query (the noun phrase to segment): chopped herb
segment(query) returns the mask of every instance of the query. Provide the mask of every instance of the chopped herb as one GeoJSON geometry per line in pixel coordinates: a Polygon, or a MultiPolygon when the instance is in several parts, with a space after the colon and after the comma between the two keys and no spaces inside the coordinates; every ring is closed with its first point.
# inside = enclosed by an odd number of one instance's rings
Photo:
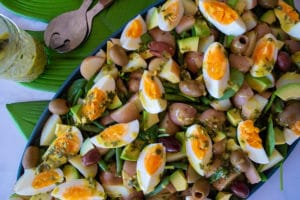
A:
{"type": "Polygon", "coordinates": [[[228,169],[227,169],[223,167],[219,168],[209,179],[209,182],[212,183],[216,181],[217,181],[222,178],[226,178],[229,172],[228,169]]]}

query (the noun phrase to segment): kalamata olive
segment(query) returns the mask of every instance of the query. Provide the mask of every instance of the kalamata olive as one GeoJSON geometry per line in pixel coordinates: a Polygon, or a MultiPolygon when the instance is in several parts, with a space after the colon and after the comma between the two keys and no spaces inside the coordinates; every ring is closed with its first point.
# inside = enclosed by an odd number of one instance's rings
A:
{"type": "Polygon", "coordinates": [[[175,48],[167,43],[165,42],[153,41],[148,44],[148,47],[152,55],[159,57],[172,57],[175,53],[175,48]]]}
{"type": "Polygon", "coordinates": [[[55,99],[54,99],[49,103],[48,108],[50,112],[54,114],[63,115],[69,112],[69,108],[70,109],[68,105],[66,100],[65,99],[57,98],[55,99]]]}
{"type": "Polygon", "coordinates": [[[214,110],[216,109],[208,109],[202,113],[199,117],[200,122],[204,124],[208,127],[214,130],[219,130],[223,127],[225,120],[226,122],[226,117],[224,113],[225,112],[214,110]]]}
{"type": "Polygon", "coordinates": [[[254,93],[247,83],[245,81],[242,86],[238,91],[233,97],[232,99],[233,103],[236,107],[241,108],[243,104],[244,105],[254,94],[254,93]]]}
{"type": "Polygon", "coordinates": [[[250,166],[251,162],[245,154],[245,153],[240,150],[237,150],[233,151],[230,155],[230,160],[232,165],[237,169],[242,172],[244,172],[248,170],[250,166]]]}
{"type": "Polygon", "coordinates": [[[167,152],[179,152],[181,148],[181,144],[180,143],[176,138],[172,136],[167,136],[169,137],[163,137],[159,138],[159,140],[158,141],[164,145],[166,149],[167,152]]]}
{"type": "Polygon", "coordinates": [[[300,102],[294,102],[286,106],[284,110],[280,113],[279,112],[278,119],[278,123],[283,126],[287,126],[292,127],[295,123],[296,121],[300,120],[300,102]]]}
{"type": "Polygon", "coordinates": [[[261,7],[266,8],[273,8],[277,6],[278,4],[278,0],[258,0],[258,3],[261,7]]]}
{"type": "Polygon", "coordinates": [[[187,104],[181,103],[173,103],[169,108],[169,115],[172,121],[176,124],[180,126],[185,126],[190,125],[194,122],[197,112],[197,110],[193,107],[187,104]]]}
{"type": "Polygon", "coordinates": [[[179,82],[179,88],[182,93],[192,97],[198,97],[202,96],[206,93],[204,83],[202,81],[198,80],[184,80],[179,82]]]}
{"type": "Polygon", "coordinates": [[[241,35],[239,36],[234,38],[231,44],[230,48],[232,52],[233,53],[238,54],[242,54],[246,49],[249,43],[249,40],[247,36],[245,35],[241,35]]]}
{"type": "Polygon", "coordinates": [[[242,198],[247,198],[249,195],[249,189],[247,185],[243,182],[239,181],[235,181],[231,186],[231,190],[237,197],[242,198]]]}
{"type": "Polygon", "coordinates": [[[235,54],[230,54],[229,57],[229,62],[231,67],[235,68],[244,73],[248,72],[252,66],[253,65],[253,61],[250,57],[246,56],[239,55],[235,54]]]}
{"type": "Polygon", "coordinates": [[[22,160],[22,165],[24,169],[28,169],[33,168],[37,166],[40,160],[40,149],[38,147],[34,146],[30,146],[28,147],[27,147],[24,153],[22,160]]]}
{"type": "Polygon", "coordinates": [[[300,51],[300,41],[296,41],[296,40],[291,39],[289,40],[285,40],[284,42],[287,48],[291,54],[293,54],[297,52],[298,51],[300,51]]]}
{"type": "Polygon", "coordinates": [[[199,69],[202,67],[203,59],[203,54],[198,52],[194,52],[192,51],[190,52],[186,52],[188,53],[184,54],[184,62],[188,69],[190,71],[195,74],[198,73],[199,69]]]}
{"type": "Polygon", "coordinates": [[[279,51],[276,64],[277,67],[280,71],[285,72],[289,71],[291,67],[291,62],[292,64],[291,58],[288,53],[283,51],[279,51]]]}
{"type": "Polygon", "coordinates": [[[129,92],[134,93],[138,92],[139,90],[140,81],[142,76],[142,72],[140,71],[135,71],[137,72],[132,72],[130,75],[128,83],[128,86],[129,92]]]}
{"type": "Polygon", "coordinates": [[[157,26],[156,28],[151,29],[149,32],[149,33],[153,39],[154,41],[163,42],[164,42],[172,46],[173,47],[175,47],[176,43],[175,42],[175,37],[172,33],[165,31],[160,30],[157,26]]]}
{"type": "Polygon", "coordinates": [[[265,34],[273,32],[272,31],[272,29],[267,25],[269,24],[263,23],[258,23],[256,27],[255,26],[255,30],[257,34],[257,39],[258,39],[264,36],[265,34]]]}
{"type": "Polygon", "coordinates": [[[116,64],[120,66],[124,66],[127,65],[127,64],[129,60],[125,50],[119,45],[115,44],[114,44],[109,51],[109,55],[110,55],[112,61],[116,64]]]}
{"type": "Polygon", "coordinates": [[[82,163],[86,166],[89,166],[95,164],[100,160],[101,156],[97,149],[95,148],[93,148],[84,155],[83,155],[82,159],[82,163]]]}
{"type": "Polygon", "coordinates": [[[94,75],[98,72],[103,65],[105,61],[105,58],[100,57],[96,56],[88,56],[90,57],[86,57],[82,62],[80,66],[80,72],[83,77],[87,80],[88,80],[94,75]]]}
{"type": "Polygon", "coordinates": [[[192,196],[194,200],[202,200],[206,199],[207,195],[208,196],[210,192],[210,186],[209,182],[205,179],[203,178],[198,179],[193,185],[192,188],[192,196]]]}

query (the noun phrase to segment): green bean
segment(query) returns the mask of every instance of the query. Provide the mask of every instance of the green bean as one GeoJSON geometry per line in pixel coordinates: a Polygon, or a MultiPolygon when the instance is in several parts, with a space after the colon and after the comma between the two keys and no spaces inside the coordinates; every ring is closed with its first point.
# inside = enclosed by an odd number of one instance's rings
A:
{"type": "Polygon", "coordinates": [[[169,163],[166,167],[165,165],[165,169],[180,169],[187,170],[187,163],[181,162],[173,162],[169,163]]]}
{"type": "Polygon", "coordinates": [[[169,185],[170,181],[170,176],[166,176],[168,177],[165,177],[153,191],[146,195],[146,196],[150,197],[148,196],[152,196],[158,194],[160,192],[169,185]]]}
{"type": "Polygon", "coordinates": [[[98,166],[102,169],[100,170],[107,171],[108,170],[108,166],[106,162],[102,159],[99,161],[98,162],[98,166]]]}
{"type": "Polygon", "coordinates": [[[123,160],[121,158],[122,148],[118,147],[120,148],[116,148],[115,153],[116,151],[116,167],[117,175],[120,176],[121,176],[121,174],[123,166],[123,160]]]}
{"type": "Polygon", "coordinates": [[[110,149],[105,155],[103,159],[106,163],[107,162],[115,155],[115,150],[114,149],[110,149]]]}
{"type": "Polygon", "coordinates": [[[100,129],[103,130],[105,129],[105,127],[96,121],[91,122],[100,129]]]}

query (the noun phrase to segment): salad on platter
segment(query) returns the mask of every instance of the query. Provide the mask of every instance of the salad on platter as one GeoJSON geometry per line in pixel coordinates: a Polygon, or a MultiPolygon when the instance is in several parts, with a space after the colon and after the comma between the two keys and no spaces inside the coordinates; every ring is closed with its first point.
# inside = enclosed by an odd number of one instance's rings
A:
{"type": "Polygon", "coordinates": [[[10,199],[58,199],[62,200],[133,199],[176,199],[197,200],[214,199],[218,200],[245,199],[281,165],[300,135],[300,18],[291,1],[275,0],[229,0],[225,1],[209,0],[166,0],[133,18],[119,33],[105,42],[94,55],[86,57],[53,99],[37,125],[23,155],[19,177],[14,187],[14,193],[10,199]]]}

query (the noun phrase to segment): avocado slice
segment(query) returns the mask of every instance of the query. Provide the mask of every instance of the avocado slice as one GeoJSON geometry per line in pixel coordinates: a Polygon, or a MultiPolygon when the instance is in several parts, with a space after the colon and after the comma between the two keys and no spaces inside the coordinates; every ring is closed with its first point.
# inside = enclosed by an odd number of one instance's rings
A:
{"type": "Polygon", "coordinates": [[[199,37],[198,36],[194,36],[192,37],[184,38],[177,41],[180,53],[184,54],[185,52],[194,51],[198,51],[199,39],[199,37]]]}
{"type": "Polygon", "coordinates": [[[261,21],[266,23],[270,25],[274,23],[276,21],[276,17],[274,11],[272,10],[267,10],[260,18],[261,21]]]}
{"type": "Polygon", "coordinates": [[[201,20],[197,19],[192,29],[193,36],[194,35],[200,37],[198,38],[203,38],[208,37],[211,33],[210,29],[207,24],[205,20],[201,20]]]}
{"type": "Polygon", "coordinates": [[[277,145],[281,145],[286,143],[284,135],[282,130],[277,127],[274,128],[275,136],[275,144],[277,145]]]}
{"type": "Polygon", "coordinates": [[[300,83],[289,83],[289,84],[282,86],[275,91],[275,95],[276,95],[282,99],[284,101],[296,99],[299,99],[300,97],[300,83]]]}
{"type": "Polygon", "coordinates": [[[149,30],[155,28],[157,25],[158,27],[158,9],[155,7],[151,8],[147,13],[146,17],[146,21],[147,29],[149,30]]]}
{"type": "Polygon", "coordinates": [[[124,160],[133,161],[137,161],[139,155],[141,151],[146,143],[145,141],[138,139],[136,139],[131,143],[125,146],[121,154],[121,158],[124,160]]]}
{"type": "Polygon", "coordinates": [[[148,112],[144,110],[143,113],[143,121],[142,126],[143,124],[143,130],[146,130],[153,126],[155,124],[159,122],[159,119],[158,114],[153,114],[148,112]]]}
{"type": "Polygon", "coordinates": [[[217,197],[216,195],[216,200],[230,200],[230,199],[232,195],[232,193],[226,192],[218,192],[217,197]]]}
{"type": "Polygon", "coordinates": [[[260,93],[264,91],[272,86],[272,82],[266,77],[254,77],[249,74],[247,74],[245,78],[246,81],[249,86],[254,90],[260,93]]]}
{"type": "Polygon", "coordinates": [[[235,108],[233,108],[234,109],[230,109],[228,112],[227,110],[227,118],[232,125],[236,127],[240,121],[241,122],[243,120],[241,114],[239,110],[235,108]]]}
{"type": "Polygon", "coordinates": [[[176,190],[177,191],[183,191],[187,189],[188,187],[188,185],[187,180],[185,174],[181,171],[183,170],[176,170],[172,175],[171,173],[170,180],[170,181],[176,190]]]}

